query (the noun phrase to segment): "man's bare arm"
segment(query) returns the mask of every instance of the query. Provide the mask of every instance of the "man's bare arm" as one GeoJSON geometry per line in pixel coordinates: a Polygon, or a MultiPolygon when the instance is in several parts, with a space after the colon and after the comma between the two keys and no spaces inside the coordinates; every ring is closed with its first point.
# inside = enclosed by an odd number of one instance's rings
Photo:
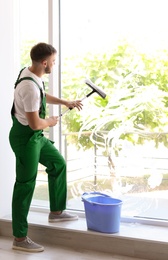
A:
{"type": "Polygon", "coordinates": [[[39,115],[39,111],[35,111],[37,112],[26,112],[26,117],[28,121],[29,126],[34,130],[42,130],[48,127],[50,127],[55,126],[58,122],[59,121],[58,117],[54,116],[44,119],[40,118],[39,115]]]}

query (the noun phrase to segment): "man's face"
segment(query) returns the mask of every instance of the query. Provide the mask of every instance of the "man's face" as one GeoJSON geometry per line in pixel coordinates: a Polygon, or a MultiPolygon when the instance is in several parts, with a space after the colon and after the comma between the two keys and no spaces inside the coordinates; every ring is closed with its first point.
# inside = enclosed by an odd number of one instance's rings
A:
{"type": "Polygon", "coordinates": [[[55,65],[56,55],[57,54],[53,54],[46,59],[47,65],[45,68],[45,72],[46,74],[50,74],[54,65],[55,65]]]}

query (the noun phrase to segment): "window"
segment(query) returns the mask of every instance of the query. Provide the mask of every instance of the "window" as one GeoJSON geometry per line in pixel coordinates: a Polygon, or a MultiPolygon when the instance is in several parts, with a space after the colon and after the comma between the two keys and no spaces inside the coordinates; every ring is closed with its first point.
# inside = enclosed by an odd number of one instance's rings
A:
{"type": "MultiPolygon", "coordinates": [[[[48,42],[49,35],[48,34],[48,0],[35,0],[37,1],[29,0],[31,1],[23,0],[19,0],[20,14],[20,21],[19,25],[20,35],[20,51],[21,63],[21,67],[30,66],[30,48],[34,45],[39,42],[48,42]]],[[[39,165],[39,173],[37,178],[36,189],[33,201],[33,206],[38,206],[43,205],[42,201],[43,201],[47,201],[48,197],[47,187],[46,186],[47,178],[44,167],[41,165],[39,165]]],[[[46,84],[46,88],[48,92],[48,79],[47,75],[44,79],[46,84]]],[[[49,129],[46,129],[45,134],[47,136],[49,136],[49,129]]],[[[49,204],[46,202],[45,205],[46,206],[49,204]]]]}
{"type": "MultiPolygon", "coordinates": [[[[104,192],[123,200],[122,216],[127,218],[168,219],[166,208],[168,184],[167,129],[166,123],[167,113],[167,62],[168,58],[167,47],[168,39],[167,34],[166,1],[152,1],[114,0],[60,0],[59,4],[60,26],[60,45],[59,52],[61,97],[71,99],[80,99],[86,96],[90,89],[84,82],[85,78],[89,78],[107,94],[107,99],[102,99],[99,95],[94,94],[84,100],[84,108],[80,113],[74,109],[65,113],[62,117],[61,128],[61,152],[67,161],[68,199],[67,208],[74,210],[83,210],[83,204],[81,198],[82,192],[97,191],[104,192]]],[[[32,20],[24,19],[30,2],[21,0],[21,19],[22,31],[25,30],[25,37],[22,36],[21,42],[48,40],[47,25],[48,17],[46,13],[48,2],[44,1],[37,2],[38,18],[36,12],[31,14],[32,20]],[[25,25],[25,21],[29,21],[29,26],[25,25]],[[35,35],[33,33],[32,25],[35,29],[35,35]]],[[[35,205],[48,207],[47,177],[42,166],[39,172],[33,203],[35,205]]],[[[59,35],[53,35],[54,40],[59,35]]],[[[59,131],[55,127],[54,132],[59,131]]]]}

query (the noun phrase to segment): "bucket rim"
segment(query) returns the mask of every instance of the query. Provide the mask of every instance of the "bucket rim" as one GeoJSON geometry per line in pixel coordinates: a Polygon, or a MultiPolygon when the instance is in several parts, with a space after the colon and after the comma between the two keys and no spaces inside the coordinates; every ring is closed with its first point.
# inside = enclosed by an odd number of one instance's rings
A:
{"type": "Polygon", "coordinates": [[[98,192],[92,192],[88,193],[84,193],[82,196],[82,200],[83,202],[87,202],[93,205],[94,204],[104,206],[117,206],[123,204],[123,201],[117,198],[112,197],[108,195],[98,192]],[[89,200],[89,197],[87,198],[83,196],[88,196],[92,194],[93,195],[101,195],[105,197],[112,198],[110,199],[116,200],[117,203],[110,203],[104,204],[97,202],[93,202],[89,200]]]}
{"type": "Polygon", "coordinates": [[[99,205],[103,207],[108,206],[118,206],[123,204],[123,202],[121,201],[117,203],[105,204],[100,203],[96,202],[93,202],[88,200],[84,200],[84,202],[88,202],[90,204],[95,205],[99,205]]]}

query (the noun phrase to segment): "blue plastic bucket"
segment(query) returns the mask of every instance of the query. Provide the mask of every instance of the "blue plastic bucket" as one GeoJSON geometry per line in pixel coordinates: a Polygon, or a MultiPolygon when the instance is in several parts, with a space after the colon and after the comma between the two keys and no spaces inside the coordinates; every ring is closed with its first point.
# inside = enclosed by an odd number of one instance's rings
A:
{"type": "Polygon", "coordinates": [[[107,233],[115,233],[119,232],[120,226],[120,221],[121,211],[122,201],[118,199],[113,198],[105,194],[97,192],[93,192],[89,193],[84,193],[82,196],[82,200],[84,203],[85,212],[87,227],[88,229],[100,232],[107,233]]]}

